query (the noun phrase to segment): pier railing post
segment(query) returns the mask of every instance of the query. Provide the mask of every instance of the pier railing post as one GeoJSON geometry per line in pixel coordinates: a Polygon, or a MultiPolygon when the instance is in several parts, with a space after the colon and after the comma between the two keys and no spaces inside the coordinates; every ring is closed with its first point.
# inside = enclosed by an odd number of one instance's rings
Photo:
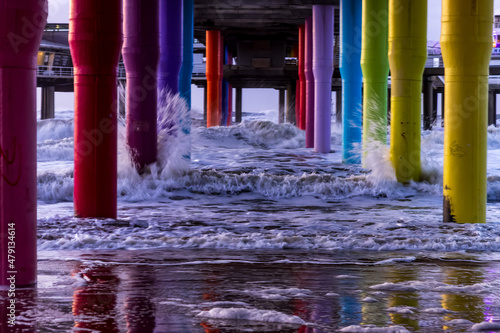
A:
{"type": "Polygon", "coordinates": [[[75,72],[74,82],[75,96],[75,134],[74,143],[75,147],[74,162],[74,203],[75,215],[79,217],[99,217],[116,218],[117,180],[117,75],[120,52],[122,44],[122,0],[72,0],[70,8],[69,41],[75,72]]]}
{"type": "Polygon", "coordinates": [[[488,86],[489,66],[492,50],[493,0],[443,0],[441,46],[445,68],[446,108],[444,143],[444,169],[443,180],[444,210],[443,217],[445,222],[472,223],[486,223],[486,214],[487,182],[486,173],[488,106],[488,86]]]}

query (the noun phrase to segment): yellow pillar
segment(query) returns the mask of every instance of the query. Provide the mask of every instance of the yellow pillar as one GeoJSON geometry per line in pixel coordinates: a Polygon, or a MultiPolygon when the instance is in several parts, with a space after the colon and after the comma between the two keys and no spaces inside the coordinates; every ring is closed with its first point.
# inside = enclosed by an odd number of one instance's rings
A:
{"type": "Polygon", "coordinates": [[[493,0],[443,0],[441,45],[445,69],[445,111],[444,166],[443,190],[444,196],[444,222],[484,223],[486,219],[486,188],[487,184],[486,173],[487,135],[488,87],[489,64],[492,50],[491,40],[493,23],[493,0]]]}
{"type": "Polygon", "coordinates": [[[391,73],[391,122],[390,157],[395,170],[398,181],[406,184],[412,180],[419,182],[421,174],[420,148],[421,144],[421,104],[422,78],[427,58],[427,0],[389,0],[389,62],[391,73]]]}

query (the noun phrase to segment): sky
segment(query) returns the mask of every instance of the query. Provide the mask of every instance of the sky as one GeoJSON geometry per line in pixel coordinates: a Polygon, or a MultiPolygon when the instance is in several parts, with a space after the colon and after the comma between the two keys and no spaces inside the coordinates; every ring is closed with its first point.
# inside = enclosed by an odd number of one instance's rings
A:
{"type": "MultiPolygon", "coordinates": [[[[243,111],[247,112],[267,110],[271,109],[278,110],[278,91],[271,89],[245,89],[243,93],[243,111]],[[252,103],[245,103],[245,100],[252,100],[252,103]]],[[[440,19],[441,13],[441,4],[442,0],[428,0],[428,40],[438,41],[440,37],[441,25],[440,19]]],[[[69,6],[70,0],[49,0],[49,16],[48,21],[51,23],[63,23],[68,22],[69,12],[69,6]]],[[[72,98],[66,93],[58,93],[56,97],[56,109],[61,110],[71,108],[72,98]]],[[[192,94],[193,104],[193,108],[203,109],[203,90],[194,88],[192,94]]],[[[495,15],[500,15],[500,0],[494,0],[495,15]]]]}

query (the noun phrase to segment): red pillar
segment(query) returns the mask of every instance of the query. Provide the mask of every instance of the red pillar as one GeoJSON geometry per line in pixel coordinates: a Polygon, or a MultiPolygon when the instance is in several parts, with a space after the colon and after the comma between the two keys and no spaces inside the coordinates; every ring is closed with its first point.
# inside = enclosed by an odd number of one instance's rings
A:
{"type": "Polygon", "coordinates": [[[74,86],[75,94],[75,110],[74,199],[75,215],[79,217],[99,217],[116,218],[117,187],[116,183],[117,171],[117,70],[122,40],[122,0],[71,0],[69,41],[72,57],[75,68],[74,86]]]}
{"type": "Polygon", "coordinates": [[[299,96],[298,111],[298,121],[297,126],[302,130],[306,130],[306,88],[305,65],[305,25],[301,25],[299,28],[299,41],[298,64],[299,88],[297,91],[297,95],[299,96]]]}
{"type": "Polygon", "coordinates": [[[36,135],[37,131],[36,118],[36,58],[47,16],[47,0],[26,0],[22,1],[0,0],[0,153],[0,254],[0,285],[32,285],[36,283],[36,244],[37,240],[36,221],[37,188],[36,171],[36,135]]]}
{"type": "Polygon", "coordinates": [[[160,56],[159,15],[159,0],[125,0],[124,11],[124,41],[122,53],[127,74],[127,143],[130,148],[133,160],[138,170],[142,171],[146,165],[156,162],[157,157],[157,75],[160,56]]]}
{"type": "Polygon", "coordinates": [[[220,125],[221,111],[222,72],[222,39],[221,32],[216,30],[210,30],[206,32],[206,66],[207,88],[207,127],[218,126],[220,125]]]}

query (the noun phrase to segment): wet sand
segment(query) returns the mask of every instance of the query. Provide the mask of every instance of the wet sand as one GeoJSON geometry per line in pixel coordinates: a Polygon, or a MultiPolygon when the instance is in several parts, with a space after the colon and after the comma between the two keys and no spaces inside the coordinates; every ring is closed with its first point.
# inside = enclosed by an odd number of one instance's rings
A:
{"type": "MultiPolygon", "coordinates": [[[[360,252],[356,253],[300,251],[169,250],[154,250],[70,251],[42,251],[39,255],[39,280],[38,289],[17,291],[17,329],[6,328],[6,294],[2,291],[1,332],[170,332],[174,333],[195,332],[405,332],[470,332],[479,327],[473,324],[498,321],[500,317],[499,302],[500,290],[498,274],[500,256],[495,254],[463,253],[360,252]],[[382,330],[369,329],[373,324],[382,330]]],[[[491,326],[488,332],[500,331],[500,324],[491,326]]]]}

